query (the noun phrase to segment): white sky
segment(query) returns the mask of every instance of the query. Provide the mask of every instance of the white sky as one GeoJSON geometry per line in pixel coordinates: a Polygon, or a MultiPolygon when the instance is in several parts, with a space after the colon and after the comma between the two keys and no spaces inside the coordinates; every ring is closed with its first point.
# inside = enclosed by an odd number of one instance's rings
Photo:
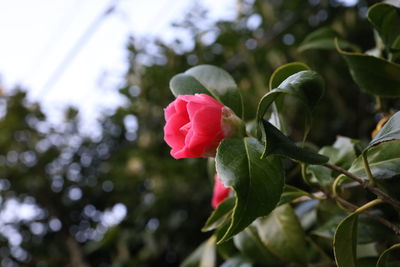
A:
{"type": "MultiPolygon", "coordinates": [[[[116,11],[101,22],[88,41],[84,43],[78,54],[67,64],[67,68],[51,86],[46,88],[46,84],[53,73],[82,35],[99,15],[103,13],[113,0],[16,0],[10,1],[0,0],[0,71],[1,79],[0,83],[7,91],[19,83],[29,90],[29,98],[41,101],[51,121],[59,120],[62,108],[71,104],[80,108],[82,118],[90,124],[103,108],[114,107],[121,102],[116,90],[127,67],[127,56],[125,48],[128,35],[141,36],[158,36],[170,42],[176,35],[170,27],[171,22],[181,19],[187,9],[197,0],[127,0],[113,1],[118,3],[116,11]]],[[[219,18],[230,19],[234,18],[236,0],[200,0],[199,2],[210,9],[210,18],[215,19],[219,18]]]]}

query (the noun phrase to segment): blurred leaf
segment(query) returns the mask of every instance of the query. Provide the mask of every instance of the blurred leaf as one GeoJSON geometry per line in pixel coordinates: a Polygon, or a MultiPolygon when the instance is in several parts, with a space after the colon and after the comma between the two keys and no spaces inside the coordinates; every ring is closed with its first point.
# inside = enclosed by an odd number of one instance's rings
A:
{"type": "Polygon", "coordinates": [[[235,246],[248,258],[255,263],[266,265],[273,265],[277,264],[281,261],[273,254],[271,252],[260,239],[258,235],[257,229],[252,225],[250,225],[244,230],[238,234],[233,238],[235,246]]]}
{"type": "MultiPolygon", "coordinates": [[[[393,266],[391,265],[394,263],[388,264],[386,263],[390,263],[388,261],[389,255],[395,250],[396,250],[400,249],[400,243],[398,243],[385,250],[380,256],[376,265],[376,267],[386,267],[393,266]]],[[[397,264],[400,264],[400,262],[397,262],[397,264]]],[[[397,265],[393,265],[394,266],[396,266],[397,265]]]]}
{"type": "Polygon", "coordinates": [[[220,267],[251,267],[253,266],[251,262],[249,260],[242,256],[236,256],[224,262],[220,267]]]}
{"type": "Polygon", "coordinates": [[[380,143],[396,139],[400,139],[400,111],[394,114],[383,126],[375,136],[371,142],[369,144],[366,149],[370,149],[371,147],[375,146],[380,143]]]}
{"type": "Polygon", "coordinates": [[[215,237],[213,236],[207,240],[200,245],[193,253],[189,255],[189,257],[184,260],[180,266],[183,267],[211,267],[216,266],[216,256],[215,237]]]}
{"type": "Polygon", "coordinates": [[[265,144],[265,148],[264,152],[262,156],[264,157],[269,155],[274,154],[285,156],[295,160],[311,164],[322,164],[328,162],[329,158],[324,156],[307,150],[299,147],[281,132],[274,126],[266,120],[262,120],[263,128],[266,140],[265,144]]]}
{"type": "Polygon", "coordinates": [[[362,91],[369,94],[386,97],[396,97],[400,96],[400,65],[388,61],[381,58],[359,53],[348,52],[341,50],[337,45],[337,50],[344,58],[350,70],[352,78],[362,91]]]}
{"type": "Polygon", "coordinates": [[[225,234],[218,242],[222,242],[230,238],[241,231],[258,217],[268,215],[275,207],[279,200],[283,189],[284,180],[283,168],[278,157],[271,156],[261,159],[263,147],[261,143],[254,138],[247,137],[243,139],[227,139],[223,140],[217,150],[216,163],[217,171],[223,184],[233,188],[236,194],[236,202],[233,211],[231,223],[225,234]]]}
{"type": "Polygon", "coordinates": [[[283,190],[279,203],[276,205],[279,206],[288,203],[300,197],[305,196],[312,198],[313,198],[313,195],[300,189],[290,185],[285,184],[283,190]]]}
{"type": "Polygon", "coordinates": [[[338,267],[356,267],[357,263],[356,249],[357,247],[357,225],[358,213],[353,213],[344,218],[338,226],[335,233],[334,237],[333,246],[335,258],[336,263],[338,267]]]}
{"type": "MultiPolygon", "coordinates": [[[[329,163],[339,166],[345,169],[348,169],[356,158],[355,150],[354,146],[356,145],[357,141],[346,137],[338,136],[333,146],[326,146],[320,149],[318,153],[323,155],[329,158],[329,163]]],[[[318,183],[324,187],[329,188],[337,175],[332,170],[322,166],[314,165],[310,165],[307,167],[307,171],[312,177],[312,181],[318,183]]]]}
{"type": "Polygon", "coordinates": [[[383,42],[389,51],[393,49],[396,50],[400,49],[400,9],[399,9],[392,5],[384,3],[377,3],[369,8],[367,16],[369,20],[373,25],[377,31],[383,42]]]}
{"type": "MultiPolygon", "coordinates": [[[[400,174],[400,140],[393,140],[384,142],[372,147],[366,152],[370,168],[373,176],[377,179],[388,179],[400,174]]],[[[363,159],[361,155],[353,162],[349,171],[359,176],[363,177],[367,180],[367,174],[365,173],[363,159]]]]}
{"type": "Polygon", "coordinates": [[[185,94],[205,93],[215,98],[225,105],[229,107],[241,118],[243,114],[243,105],[241,96],[238,88],[232,77],[223,69],[210,65],[199,65],[188,70],[183,74],[179,74],[173,77],[170,82],[170,87],[172,92],[175,96],[185,94]]]}
{"type": "Polygon", "coordinates": [[[308,248],[307,250],[305,235],[296,215],[290,205],[286,204],[278,207],[268,216],[258,219],[255,223],[261,240],[268,249],[282,260],[286,261],[302,263],[307,262],[308,248]]]}
{"type": "Polygon", "coordinates": [[[340,46],[346,49],[359,49],[355,45],[348,42],[344,40],[341,40],[341,37],[336,31],[329,27],[322,27],[311,33],[307,35],[303,41],[298,48],[299,53],[307,50],[318,49],[334,50],[336,48],[335,43],[335,38],[339,38],[340,46]]]}
{"type": "Polygon", "coordinates": [[[233,208],[235,203],[235,199],[233,197],[229,197],[219,204],[215,210],[212,213],[205,224],[202,229],[202,231],[209,231],[213,230],[217,228],[225,222],[227,218],[230,214],[233,208]]]}

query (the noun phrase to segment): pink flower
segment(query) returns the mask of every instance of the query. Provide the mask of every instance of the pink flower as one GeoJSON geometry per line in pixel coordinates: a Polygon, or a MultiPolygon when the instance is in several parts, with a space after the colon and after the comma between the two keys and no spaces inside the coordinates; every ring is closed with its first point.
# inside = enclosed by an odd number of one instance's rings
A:
{"type": "Polygon", "coordinates": [[[231,191],[232,190],[228,187],[225,187],[222,183],[217,173],[216,173],[214,177],[214,181],[215,181],[214,185],[212,201],[212,206],[214,209],[224,200],[228,197],[231,191]]]}
{"type": "Polygon", "coordinates": [[[179,95],[164,111],[166,123],[164,130],[164,139],[168,145],[172,148],[171,155],[176,159],[214,156],[217,148],[221,140],[227,137],[227,133],[223,129],[222,122],[223,110],[229,109],[213,98],[205,94],[197,94],[195,95],[179,95]]]}

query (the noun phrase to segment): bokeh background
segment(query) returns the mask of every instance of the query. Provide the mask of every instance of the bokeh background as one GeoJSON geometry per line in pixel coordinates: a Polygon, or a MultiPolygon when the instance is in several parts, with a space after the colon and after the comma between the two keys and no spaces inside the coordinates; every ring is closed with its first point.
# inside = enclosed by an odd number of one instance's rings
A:
{"type": "MultiPolygon", "coordinates": [[[[198,64],[211,64],[224,68],[235,78],[245,102],[245,119],[250,122],[254,117],[257,101],[266,91],[268,78],[274,69],[287,62],[302,61],[325,77],[326,89],[325,96],[316,111],[310,141],[319,146],[333,143],[337,135],[367,139],[378,118],[373,117],[373,102],[369,96],[361,94],[352,80],[344,61],[336,51],[327,50],[299,52],[297,48],[308,33],[325,26],[333,27],[346,39],[366,50],[374,46],[374,34],[366,18],[367,7],[376,1],[354,0],[284,0],[256,1],[252,0],[186,1],[151,0],[145,1],[123,0],[108,1],[90,0],[37,1],[18,0],[0,2],[0,234],[0,264],[4,266],[176,266],[211,234],[199,231],[211,212],[212,179],[207,175],[207,163],[205,159],[174,160],[169,154],[169,149],[163,141],[163,108],[174,99],[167,86],[174,75],[198,64]]],[[[302,107],[290,99],[285,111],[292,139],[301,141],[302,107]]]]}

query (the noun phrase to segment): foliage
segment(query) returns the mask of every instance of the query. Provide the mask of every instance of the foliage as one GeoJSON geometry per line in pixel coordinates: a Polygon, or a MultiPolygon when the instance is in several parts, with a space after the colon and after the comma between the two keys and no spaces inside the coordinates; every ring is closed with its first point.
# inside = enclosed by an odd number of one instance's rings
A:
{"type": "Polygon", "coordinates": [[[206,13],[196,6],[177,27],[187,31],[193,39],[192,47],[188,48],[178,41],[172,44],[154,43],[131,39],[128,47],[130,68],[120,92],[126,99],[126,104],[99,121],[99,131],[94,137],[85,137],[78,131],[79,117],[74,110],[67,111],[64,123],[56,127],[48,123],[38,104],[28,102],[25,93],[17,90],[2,97],[0,176],[1,203],[0,212],[0,256],[4,266],[30,265],[35,266],[175,266],[180,263],[184,266],[253,266],[303,266],[308,264],[354,266],[396,266],[399,262],[396,252],[400,241],[398,235],[398,157],[398,92],[399,83],[398,32],[390,22],[398,20],[398,9],[388,4],[373,4],[365,19],[366,3],[360,2],[356,7],[342,7],[335,1],[240,1],[236,22],[221,21],[208,30],[201,27],[206,13]],[[214,166],[201,159],[173,160],[162,140],[163,110],[178,94],[191,94],[206,92],[233,109],[246,123],[248,137],[227,139],[220,144],[214,166]],[[212,181],[216,169],[225,184],[236,192],[213,212],[210,205],[212,181]],[[371,142],[370,134],[378,120],[392,117],[371,142]],[[26,217],[10,212],[10,208],[29,208],[36,212],[26,217]],[[372,202],[377,195],[383,200],[372,202]],[[377,31],[375,42],[372,27],[377,31]],[[169,84],[173,94],[166,90],[169,84]]]}

